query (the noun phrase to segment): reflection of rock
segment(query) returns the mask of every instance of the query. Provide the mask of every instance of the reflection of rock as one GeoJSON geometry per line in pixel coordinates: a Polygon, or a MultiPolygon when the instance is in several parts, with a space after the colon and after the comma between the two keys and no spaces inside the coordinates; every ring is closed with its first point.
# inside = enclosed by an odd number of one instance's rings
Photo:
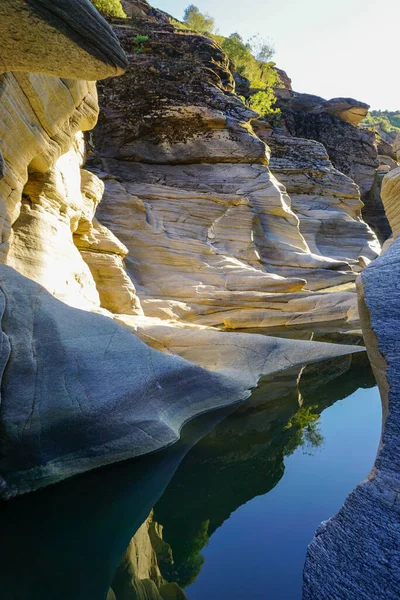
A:
{"type": "MultiPolygon", "coordinates": [[[[2,600],[41,600],[53,598],[55,593],[58,600],[83,600],[105,598],[111,585],[120,560],[132,537],[146,519],[155,503],[161,495],[180,462],[192,445],[214,427],[230,411],[224,410],[211,413],[198,418],[183,429],[181,440],[172,447],[161,452],[138,459],[124,462],[85,474],[37,492],[33,495],[23,496],[1,505],[0,518],[1,531],[8,544],[0,545],[0,575],[2,600]],[[21,578],[21,564],[24,564],[24,576],[21,578]]],[[[114,600],[115,593],[111,590],[108,600],[114,600]]]]}
{"type": "Polygon", "coordinates": [[[319,368],[309,367],[303,370],[288,371],[269,380],[263,380],[249,401],[221,423],[195,446],[185,459],[155,509],[155,518],[163,527],[163,537],[171,547],[175,564],[161,569],[164,576],[184,586],[193,581],[201,568],[202,562],[199,552],[213,532],[239,507],[255,496],[268,493],[280,480],[284,472],[283,455],[292,453],[299,444],[308,446],[319,439],[312,427],[312,418],[330,405],[355,391],[360,384],[370,388],[375,384],[365,357],[353,362],[347,357],[322,363],[319,368]],[[310,429],[301,430],[301,425],[310,418],[310,429]]]}
{"type": "Polygon", "coordinates": [[[357,600],[361,598],[373,598],[377,600],[395,600],[398,596],[398,586],[400,578],[400,505],[399,500],[400,478],[398,464],[400,449],[399,425],[400,421],[399,382],[400,363],[399,328],[398,318],[400,307],[397,291],[400,279],[399,201],[400,168],[388,174],[384,183],[382,197],[396,241],[362,273],[359,283],[359,300],[364,335],[370,359],[381,393],[383,410],[383,429],[380,448],[374,467],[367,480],[362,483],[350,494],[341,510],[330,520],[320,525],[308,550],[304,573],[304,600],[313,600],[317,598],[340,598],[344,600],[357,600]]]}
{"type": "MultiPolygon", "coordinates": [[[[188,556],[180,543],[186,539],[178,536],[188,535],[193,559],[191,567],[198,565],[198,554],[209,531],[224,521],[229,512],[257,493],[264,493],[279,480],[283,472],[282,453],[291,440],[300,441],[298,424],[294,418],[299,410],[299,397],[307,404],[310,397],[315,414],[361,385],[375,385],[370,381],[364,354],[358,354],[352,359],[353,367],[347,371],[350,361],[349,356],[336,359],[304,370],[297,390],[298,369],[263,384],[248,403],[226,421],[192,454],[177,481],[188,478],[189,486],[177,491],[175,482],[166,496],[168,504],[172,503],[169,524],[174,522],[179,511],[181,529],[177,530],[178,542],[170,549],[165,545],[166,531],[147,519],[152,508],[164,491],[179,464],[191,447],[234,410],[212,412],[193,421],[183,429],[181,441],[164,451],[91,472],[3,504],[0,513],[0,527],[7,544],[0,545],[0,578],[2,586],[2,600],[38,600],[52,598],[56,589],[58,600],[85,600],[105,597],[110,587],[109,600],[133,600],[131,592],[138,578],[153,581],[163,600],[184,600],[175,575],[167,577],[166,570],[175,570],[188,556]],[[190,471],[191,463],[199,469],[197,481],[190,471]],[[127,586],[127,596],[121,595],[120,585],[127,586]],[[122,554],[125,562],[115,575],[122,554]],[[206,460],[203,468],[197,458],[206,460]],[[24,564],[24,577],[21,577],[21,564],[24,564]],[[186,523],[187,533],[181,534],[186,523]],[[315,408],[315,398],[321,403],[315,408]],[[284,429],[290,421],[293,427],[284,429]],[[267,475],[265,482],[259,473],[267,475]],[[138,535],[134,535],[145,521],[138,535]]],[[[155,587],[148,583],[137,587],[143,592],[155,587]]]]}
{"type": "Polygon", "coordinates": [[[143,523],[131,541],[124,555],[118,568],[112,584],[112,590],[115,595],[116,600],[186,600],[186,596],[182,590],[176,583],[164,581],[159,568],[159,561],[169,562],[173,560],[169,546],[162,540],[162,527],[153,521],[152,514],[148,519],[143,523]]]}

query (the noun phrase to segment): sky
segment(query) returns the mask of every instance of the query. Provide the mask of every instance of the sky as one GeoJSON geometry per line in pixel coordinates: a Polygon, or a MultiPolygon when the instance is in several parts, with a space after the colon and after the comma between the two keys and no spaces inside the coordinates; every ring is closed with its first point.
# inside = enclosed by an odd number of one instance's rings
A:
{"type": "MultiPolygon", "coordinates": [[[[207,12],[214,17],[220,33],[224,36],[237,31],[246,39],[258,33],[275,47],[274,60],[279,68],[284,69],[292,79],[292,86],[295,91],[313,94],[329,99],[335,97],[352,97],[367,103],[374,109],[400,110],[400,48],[399,44],[400,10],[400,0],[311,0],[254,0],[245,2],[236,0],[193,0],[202,12],[207,12]]],[[[180,19],[190,0],[150,0],[151,4],[180,19]]]]}

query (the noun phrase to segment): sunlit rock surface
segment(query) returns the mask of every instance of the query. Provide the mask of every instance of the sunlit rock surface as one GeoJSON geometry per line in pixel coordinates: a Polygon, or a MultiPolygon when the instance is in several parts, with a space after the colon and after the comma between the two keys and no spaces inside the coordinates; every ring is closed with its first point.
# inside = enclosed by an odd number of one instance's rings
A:
{"type": "MultiPolygon", "coordinates": [[[[260,121],[256,123],[256,131],[270,146],[272,154],[270,164],[271,171],[285,187],[291,199],[291,207],[299,219],[300,230],[310,248],[315,254],[347,263],[347,271],[343,265],[339,272],[328,273],[326,277],[331,276],[336,282],[353,280],[352,276],[359,268],[359,259],[361,255],[371,259],[379,253],[380,247],[375,235],[365,224],[361,215],[362,204],[358,188],[352,180],[333,167],[323,145],[317,142],[289,136],[283,130],[267,128],[267,124],[260,121]]],[[[329,287],[323,277],[323,271],[318,270],[316,275],[311,271],[307,278],[307,288],[329,287]]]]}
{"type": "Polygon", "coordinates": [[[90,80],[101,61],[100,77],[121,73],[125,60],[115,37],[85,0],[68,0],[66,4],[53,3],[51,21],[46,21],[46,1],[4,3],[6,20],[15,8],[32,14],[32,35],[50,35],[47,53],[37,54],[35,67],[23,61],[1,76],[0,121],[3,178],[0,183],[3,263],[0,276],[2,318],[1,493],[5,499],[101,465],[158,450],[177,441],[183,423],[200,413],[244,399],[260,377],[296,365],[354,352],[360,348],[209,331],[201,326],[215,325],[231,329],[323,321],[357,321],[354,292],[314,293],[305,289],[308,270],[353,270],[350,263],[310,251],[286,191],[268,170],[269,149],[250,127],[254,116],[233,93],[234,82],[227,58],[215,44],[203,36],[176,32],[157,11],[149,10],[144,22],[154,27],[151,52],[138,53],[134,42],[135,20],[117,30],[131,58],[129,75],[101,89],[107,101],[97,139],[97,156],[92,156],[90,169],[97,169],[107,188],[102,210],[96,210],[103,193],[103,181],[83,167],[87,155],[82,133],[95,127],[98,111],[95,84],[63,78],[76,75],[67,61],[64,69],[59,65],[62,48],[76,43],[80,77],[90,80]],[[92,39],[104,30],[103,50],[88,61],[92,39]],[[165,326],[175,324],[191,326],[184,330],[165,326]],[[36,75],[18,70],[34,67],[36,75]],[[283,267],[291,269],[284,276],[277,272],[283,267]],[[71,33],[76,25],[83,38],[71,33]],[[186,84],[176,85],[183,73],[186,84]],[[152,92],[152,103],[142,91],[152,92]]]}
{"type": "Polygon", "coordinates": [[[379,194],[373,192],[377,182],[377,170],[380,164],[375,133],[363,127],[357,126],[367,113],[368,105],[349,99],[334,99],[327,102],[321,98],[307,94],[293,92],[279,97],[278,104],[282,111],[281,125],[292,136],[318,141],[324,145],[331,161],[335,168],[352,179],[360,188],[361,199],[365,205],[362,211],[364,220],[370,225],[382,242],[390,236],[390,229],[379,194]],[[347,102],[348,110],[344,109],[347,102]]]}
{"type": "MultiPolygon", "coordinates": [[[[184,331],[179,338],[173,338],[178,345],[176,352],[186,356],[194,362],[185,361],[170,352],[168,356],[150,348],[129,331],[107,317],[72,308],[61,302],[36,283],[3,266],[1,270],[2,334],[2,405],[1,422],[2,432],[0,470],[2,483],[0,493],[5,497],[32,490],[82,471],[160,449],[177,441],[182,425],[195,415],[245,399],[261,375],[282,371],[288,366],[361,351],[358,347],[279,339],[263,336],[204,331],[199,343],[214,347],[205,364],[190,347],[185,354],[185,340],[189,339],[189,346],[195,346],[197,338],[184,331]],[[204,364],[206,369],[196,366],[195,362],[204,364]]],[[[154,337],[160,337],[156,330],[154,337]]]]}
{"type": "Polygon", "coordinates": [[[226,57],[212,40],[194,33],[176,29],[166,22],[165,15],[155,10],[144,11],[140,3],[140,15],[114,28],[129,58],[130,68],[123,78],[100,85],[101,117],[95,136],[96,158],[90,160],[89,167],[105,180],[105,193],[97,212],[98,220],[112,230],[129,250],[126,261],[128,274],[132,276],[145,316],[229,328],[263,327],[328,320],[357,320],[355,295],[350,292],[318,295],[311,292],[354,281],[360,269],[359,257],[374,258],[380,250],[377,240],[359,216],[361,205],[356,187],[350,180],[334,170],[320,145],[315,159],[315,144],[302,149],[306,152],[303,180],[297,174],[298,165],[292,164],[288,177],[278,168],[276,175],[284,175],[286,188],[268,169],[269,150],[262,135],[256,136],[250,124],[257,115],[244,106],[238,97],[232,94],[235,83],[226,57]],[[133,41],[137,33],[148,35],[139,54],[133,41]],[[310,205],[306,215],[301,202],[308,193],[310,205]],[[304,189],[312,170],[316,184],[304,189]],[[295,200],[286,192],[289,186],[295,191],[295,200]]]}
{"type": "Polygon", "coordinates": [[[28,72],[38,72],[68,78],[96,80],[122,73],[126,67],[126,59],[109,25],[97,12],[89,0],[2,0],[0,7],[0,33],[2,41],[2,55],[1,72],[17,71],[28,72]]]}

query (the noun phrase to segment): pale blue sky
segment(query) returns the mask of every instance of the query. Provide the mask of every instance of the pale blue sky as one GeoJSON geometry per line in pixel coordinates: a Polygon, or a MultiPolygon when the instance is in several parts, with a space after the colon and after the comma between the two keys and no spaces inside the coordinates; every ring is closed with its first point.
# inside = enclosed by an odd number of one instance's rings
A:
{"type": "MultiPolygon", "coordinates": [[[[278,67],[285,69],[292,80],[295,91],[311,93],[328,98],[340,96],[352,97],[369,103],[373,109],[400,110],[400,0],[330,0],[254,0],[250,2],[230,0],[197,0],[193,2],[203,12],[208,12],[215,17],[217,26],[223,36],[238,30],[246,39],[257,33],[271,41],[277,50],[274,59],[278,67]]],[[[178,18],[182,18],[183,12],[191,0],[149,0],[153,5],[166,11],[178,18]]]]}

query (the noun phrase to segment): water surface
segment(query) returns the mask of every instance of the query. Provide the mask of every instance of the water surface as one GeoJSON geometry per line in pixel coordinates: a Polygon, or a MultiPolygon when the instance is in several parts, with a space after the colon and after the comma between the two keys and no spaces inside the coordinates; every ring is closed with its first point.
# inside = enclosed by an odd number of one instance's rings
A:
{"type": "Polygon", "coordinates": [[[2,600],[227,600],[301,600],[301,575],[307,546],[320,522],[337,512],[349,492],[367,475],[373,464],[380,436],[381,412],[379,396],[365,354],[358,354],[288,371],[262,382],[249,401],[233,409],[217,411],[197,419],[185,427],[180,443],[162,452],[99,470],[0,505],[0,525],[3,542],[0,547],[0,584],[2,600]]]}

